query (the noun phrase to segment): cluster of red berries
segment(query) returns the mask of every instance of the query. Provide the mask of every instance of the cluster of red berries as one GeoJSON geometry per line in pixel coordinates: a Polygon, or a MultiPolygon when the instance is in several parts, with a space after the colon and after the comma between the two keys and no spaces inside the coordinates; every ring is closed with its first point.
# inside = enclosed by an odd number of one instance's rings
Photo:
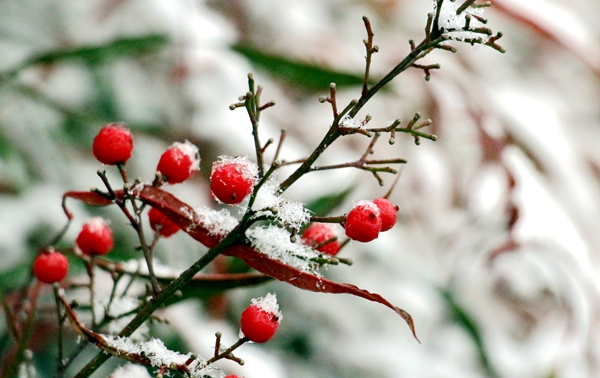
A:
{"type": "MultiPolygon", "coordinates": [[[[234,205],[240,203],[251,193],[256,182],[258,170],[255,164],[245,157],[221,157],[213,165],[211,173],[211,182],[210,189],[213,196],[223,203],[234,205]]],[[[198,148],[187,141],[183,143],[175,142],[161,155],[156,170],[161,182],[172,184],[182,183],[194,175],[200,168],[200,158],[198,148]]],[[[123,165],[131,158],[134,144],[132,134],[125,123],[107,123],[99,132],[93,142],[93,154],[100,163],[110,165],[123,165]]],[[[76,241],[78,249],[82,254],[90,256],[107,254],[113,247],[113,238],[109,225],[101,218],[92,218],[83,227],[76,241]]],[[[68,259],[59,252],[47,250],[39,254],[34,263],[34,273],[41,282],[52,283],[60,281],[66,277],[68,270],[68,259]]],[[[151,208],[148,213],[149,222],[152,229],[163,237],[169,237],[178,231],[179,227],[156,209],[151,208]]]]}
{"type": "MultiPolygon", "coordinates": [[[[383,232],[392,228],[396,224],[398,207],[388,200],[384,198],[378,198],[372,201],[361,201],[355,204],[354,208],[347,214],[343,224],[346,236],[353,240],[364,242],[368,242],[378,238],[379,232],[383,232]]],[[[320,252],[330,255],[336,255],[339,251],[341,246],[337,239],[337,235],[334,228],[331,224],[321,223],[315,222],[306,229],[302,237],[303,244],[314,247],[320,252]]]]}
{"type": "MultiPolygon", "coordinates": [[[[222,157],[212,165],[210,190],[213,196],[223,203],[232,205],[240,203],[243,199],[251,193],[257,178],[257,166],[245,157],[222,157]]],[[[161,176],[164,182],[175,184],[184,182],[199,170],[200,159],[197,147],[187,141],[183,143],[175,142],[161,155],[156,170],[161,176]]],[[[133,137],[130,130],[123,123],[109,123],[102,128],[94,140],[93,147],[93,154],[101,162],[108,165],[125,164],[132,154],[133,146],[133,137]]]]}
{"type": "Polygon", "coordinates": [[[351,239],[361,242],[368,242],[377,238],[380,232],[386,231],[392,228],[396,223],[398,207],[388,200],[384,198],[378,198],[372,201],[359,201],[347,215],[344,223],[345,233],[351,239]]]}

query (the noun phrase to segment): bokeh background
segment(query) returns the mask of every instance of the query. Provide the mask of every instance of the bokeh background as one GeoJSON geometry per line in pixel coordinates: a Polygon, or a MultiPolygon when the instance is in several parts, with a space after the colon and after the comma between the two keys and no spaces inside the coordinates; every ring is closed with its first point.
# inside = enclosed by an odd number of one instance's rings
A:
{"type": "MultiPolygon", "coordinates": [[[[453,42],[458,52],[433,51],[423,62],[442,64],[427,83],[421,70],[407,70],[366,106],[359,116],[372,115],[371,126],[385,126],[394,118],[410,119],[416,111],[434,122],[428,130],[439,137],[416,146],[410,136],[399,136],[395,146],[379,145],[375,156],[407,158],[392,198],[400,207],[398,226],[370,244],[352,243],[343,252],[355,265],[328,268],[325,276],[379,293],[413,315],[421,343],[416,342],[400,318],[382,306],[353,297],[309,293],[275,282],[206,299],[186,301],[163,312],[172,325],[156,325],[150,330],[173,348],[210,356],[216,330],[223,332],[226,344],[237,339],[239,315],[251,298],[277,292],[284,318],[277,336],[268,344],[244,346],[237,354],[247,362],[243,367],[229,361],[218,364],[225,372],[250,378],[317,377],[449,378],[454,377],[567,378],[600,376],[600,232],[600,26],[597,0],[496,0],[486,14],[491,29],[505,34],[499,42],[507,52],[453,42]]],[[[253,155],[250,127],[245,111],[228,109],[248,89],[246,76],[250,71],[264,88],[263,99],[278,103],[261,116],[261,137],[278,139],[281,128],[289,131],[281,156],[287,160],[302,158],[314,148],[331,123],[331,107],[318,102],[332,80],[338,82],[340,105],[360,96],[360,78],[364,69],[364,14],[370,18],[380,52],[373,57],[372,77],[381,77],[409,52],[408,39],[420,41],[433,0],[277,0],[233,1],[199,0],[25,0],[0,2],[0,285],[7,294],[24,283],[36,251],[66,224],[60,197],[66,190],[83,190],[102,185],[95,172],[102,167],[91,155],[92,138],[105,122],[126,121],[135,134],[134,158],[126,165],[131,176],[151,180],[160,154],[170,143],[187,139],[201,147],[202,171],[192,182],[168,188],[191,204],[216,206],[206,188],[211,163],[219,155],[253,155]]],[[[367,173],[349,169],[308,175],[285,194],[308,205],[328,196],[333,215],[349,211],[353,201],[385,195],[394,178],[386,175],[383,188],[367,173]]],[[[114,260],[137,258],[134,234],[116,209],[95,209],[72,203],[77,219],[60,244],[67,249],[87,216],[100,215],[110,218],[118,234],[114,260]]],[[[173,268],[185,268],[205,251],[182,233],[159,245],[157,259],[173,268]]],[[[358,159],[369,140],[356,136],[339,141],[323,157],[323,165],[358,159]]],[[[32,348],[39,377],[50,376],[55,350],[42,332],[32,348]]],[[[0,348],[6,351],[10,343],[3,320],[0,348]]],[[[70,276],[85,282],[84,269],[75,265],[70,276]]],[[[115,360],[97,375],[108,376],[116,367],[115,360]]],[[[47,307],[51,324],[52,297],[48,296],[40,309],[47,307]]],[[[96,353],[91,347],[71,371],[96,353]]],[[[115,171],[108,174],[117,183],[115,171]]]]}

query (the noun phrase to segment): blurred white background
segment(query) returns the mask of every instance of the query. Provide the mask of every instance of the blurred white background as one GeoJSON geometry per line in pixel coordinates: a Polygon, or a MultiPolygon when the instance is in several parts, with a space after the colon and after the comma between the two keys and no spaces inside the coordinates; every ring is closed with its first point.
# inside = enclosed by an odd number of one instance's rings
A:
{"type": "MultiPolygon", "coordinates": [[[[372,115],[371,126],[381,128],[397,117],[408,121],[416,111],[434,122],[426,131],[438,135],[438,142],[424,141],[417,147],[408,135],[399,135],[393,147],[380,142],[376,156],[407,158],[398,186],[390,198],[400,206],[398,226],[370,244],[352,243],[343,252],[355,265],[330,268],[323,273],[333,280],[351,283],[378,293],[412,314],[421,343],[415,341],[403,321],[387,308],[355,297],[308,293],[280,283],[229,292],[218,305],[189,301],[166,311],[173,324],[162,331],[164,337],[179,338],[182,348],[210,356],[214,332],[223,331],[227,343],[237,338],[237,318],[252,297],[277,292],[284,318],[277,336],[268,344],[244,346],[237,354],[247,362],[244,367],[228,361],[218,364],[224,371],[250,378],[318,377],[447,378],[462,377],[571,378],[600,376],[600,253],[600,26],[597,0],[496,0],[486,12],[488,27],[505,35],[499,42],[507,52],[452,42],[459,52],[433,51],[422,63],[442,65],[426,83],[422,70],[407,70],[366,106],[359,116],[372,115]]],[[[364,69],[364,14],[370,18],[380,52],[373,57],[372,78],[382,77],[410,51],[408,40],[420,41],[433,0],[304,0],[207,1],[197,0],[26,0],[0,2],[0,250],[2,286],[18,285],[14,272],[25,274],[38,248],[66,223],[59,201],[63,192],[102,185],[95,172],[102,167],[92,158],[90,142],[102,123],[124,120],[133,128],[136,146],[128,171],[150,181],[160,154],[172,141],[188,139],[201,147],[202,173],[191,183],[170,189],[192,205],[215,204],[208,194],[207,176],[216,155],[253,155],[250,124],[244,111],[228,109],[247,89],[247,73],[252,72],[264,89],[262,100],[278,103],[261,117],[261,137],[278,139],[282,127],[289,131],[281,154],[286,161],[301,158],[311,152],[331,123],[331,107],[316,100],[328,92],[327,82],[318,88],[256,63],[243,47],[331,70],[361,76],[364,69]],[[125,38],[135,38],[138,44],[117,43],[125,38]],[[77,48],[107,46],[87,53],[77,48]]],[[[344,214],[354,201],[385,195],[394,178],[386,175],[383,189],[367,172],[344,170],[307,175],[285,194],[303,203],[354,188],[333,213],[344,214]]],[[[182,233],[161,244],[158,259],[180,269],[199,257],[204,250],[182,233]]],[[[341,163],[359,158],[369,140],[356,135],[337,142],[323,158],[323,163],[341,163]]],[[[115,209],[92,209],[73,203],[76,220],[63,242],[67,245],[87,216],[100,213],[119,226],[126,222],[115,209]]],[[[118,257],[133,257],[134,232],[121,226],[118,257]]],[[[360,96],[360,85],[339,88],[340,105],[360,96]]],[[[53,354],[41,351],[36,360],[44,377],[43,362],[53,354]]]]}

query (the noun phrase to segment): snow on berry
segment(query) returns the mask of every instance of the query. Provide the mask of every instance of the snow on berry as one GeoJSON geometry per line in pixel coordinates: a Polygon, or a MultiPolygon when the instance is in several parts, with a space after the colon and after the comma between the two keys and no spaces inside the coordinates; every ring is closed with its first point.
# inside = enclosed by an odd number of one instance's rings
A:
{"type": "Polygon", "coordinates": [[[346,235],[352,239],[361,242],[368,242],[377,238],[381,229],[382,223],[379,208],[371,201],[359,201],[348,214],[344,226],[346,235]]]}
{"type": "Polygon", "coordinates": [[[197,147],[188,141],[184,143],[176,142],[171,145],[161,156],[158,164],[156,170],[164,176],[169,184],[175,184],[183,182],[188,179],[200,169],[200,155],[197,147]]]}
{"type": "Polygon", "coordinates": [[[244,311],[241,316],[241,333],[251,341],[258,343],[263,343],[268,341],[274,336],[283,316],[279,311],[276,295],[269,293],[264,297],[252,299],[251,304],[244,311]]]}
{"type": "Polygon", "coordinates": [[[311,274],[318,275],[316,270],[318,266],[309,260],[319,257],[319,254],[312,249],[298,241],[292,241],[290,232],[280,227],[271,225],[266,227],[255,227],[247,230],[245,234],[254,249],[268,256],[273,259],[278,260],[287,265],[311,274]]]}
{"type": "Polygon", "coordinates": [[[397,218],[397,211],[400,209],[390,201],[384,198],[378,198],[372,201],[379,208],[381,220],[382,224],[381,229],[382,232],[391,229],[395,225],[397,218]]]}
{"type": "Polygon", "coordinates": [[[131,157],[133,146],[133,138],[131,133],[124,123],[110,123],[103,126],[93,141],[93,154],[101,163],[109,165],[122,164],[126,162],[131,157]]]}
{"type": "Polygon", "coordinates": [[[179,231],[179,227],[169,219],[165,216],[158,210],[152,207],[148,212],[148,216],[151,228],[155,231],[159,230],[158,231],[161,236],[166,238],[171,236],[179,231]]]}
{"type": "Polygon", "coordinates": [[[36,259],[34,263],[33,270],[34,274],[39,281],[48,284],[61,281],[65,278],[68,272],[69,264],[67,257],[60,252],[50,251],[43,251],[36,259]]]}
{"type": "MultiPolygon", "coordinates": [[[[302,237],[303,244],[313,247],[338,236],[332,225],[324,223],[312,223],[305,231],[302,237]]],[[[331,255],[336,255],[340,249],[340,242],[336,240],[321,246],[317,250],[320,252],[331,255]]]]}
{"type": "Polygon", "coordinates": [[[215,198],[224,203],[232,205],[239,204],[246,196],[252,192],[252,189],[256,182],[258,171],[256,164],[252,162],[246,157],[238,157],[220,156],[218,161],[213,163],[211,174],[211,182],[210,186],[211,192],[215,198]]]}
{"type": "Polygon", "coordinates": [[[113,247],[113,238],[111,229],[106,220],[100,217],[95,217],[88,220],[83,226],[76,240],[77,246],[82,253],[89,256],[96,255],[104,255],[111,251],[113,247]]]}

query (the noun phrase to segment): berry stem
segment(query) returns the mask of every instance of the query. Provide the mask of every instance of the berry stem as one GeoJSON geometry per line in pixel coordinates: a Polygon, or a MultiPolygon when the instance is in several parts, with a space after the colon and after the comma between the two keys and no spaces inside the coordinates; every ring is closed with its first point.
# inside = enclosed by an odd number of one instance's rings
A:
{"type": "Polygon", "coordinates": [[[214,356],[210,359],[206,361],[207,365],[215,362],[221,359],[229,357],[233,351],[245,343],[249,341],[250,341],[246,336],[242,337],[232,345],[224,351],[214,356]]]}
{"type": "Polygon", "coordinates": [[[92,329],[96,329],[97,323],[95,308],[95,300],[94,289],[95,273],[94,271],[96,263],[96,256],[92,255],[89,261],[84,261],[85,265],[89,278],[89,283],[88,287],[90,294],[90,304],[92,320],[92,329]]]}
{"type": "Polygon", "coordinates": [[[333,216],[327,217],[311,216],[310,218],[310,222],[329,223],[336,223],[340,224],[344,222],[347,218],[344,216],[333,216]]]}
{"type": "Polygon", "coordinates": [[[373,33],[370,21],[366,16],[363,16],[363,20],[367,33],[367,39],[363,41],[365,45],[366,51],[366,60],[364,77],[364,81],[362,91],[362,95],[368,91],[368,81],[370,73],[370,68],[372,59],[372,55],[378,51],[378,47],[373,45],[373,41],[374,33],[373,33]]]}
{"type": "MultiPolygon", "coordinates": [[[[128,337],[140,326],[162,305],[179,290],[192,280],[196,273],[205,267],[227,248],[243,238],[246,230],[252,223],[242,220],[238,226],[234,229],[214,247],[212,248],[189,268],[167,286],[160,293],[138,309],[136,315],[119,334],[120,337],[128,337]]],[[[78,372],[75,378],[84,378],[88,377],[92,374],[105,362],[110,358],[110,355],[100,351],[91,361],[78,372]]]]}
{"type": "MultiPolygon", "coordinates": [[[[352,100],[347,106],[344,111],[336,116],[331,127],[319,144],[308,158],[286,179],[281,183],[278,193],[281,194],[286,190],[301,177],[310,171],[313,164],[321,155],[336,139],[342,135],[340,128],[339,123],[343,116],[347,115],[352,118],[367,104],[370,99],[388,83],[401,73],[411,67],[413,64],[446,40],[441,34],[436,38],[432,40],[430,35],[432,15],[428,15],[428,24],[426,28],[426,37],[420,44],[415,46],[413,50],[378,82],[372,87],[366,91],[364,91],[358,100],[352,100]]],[[[402,130],[396,130],[434,140],[435,136],[414,131],[402,130]]],[[[438,18],[439,16],[439,6],[438,8],[438,18]]]]}
{"type": "Polygon", "coordinates": [[[62,305],[60,299],[60,291],[58,283],[53,283],[53,291],[55,298],[58,330],[57,341],[58,354],[58,358],[59,370],[63,365],[63,330],[64,318],[62,312],[62,305]]]}

